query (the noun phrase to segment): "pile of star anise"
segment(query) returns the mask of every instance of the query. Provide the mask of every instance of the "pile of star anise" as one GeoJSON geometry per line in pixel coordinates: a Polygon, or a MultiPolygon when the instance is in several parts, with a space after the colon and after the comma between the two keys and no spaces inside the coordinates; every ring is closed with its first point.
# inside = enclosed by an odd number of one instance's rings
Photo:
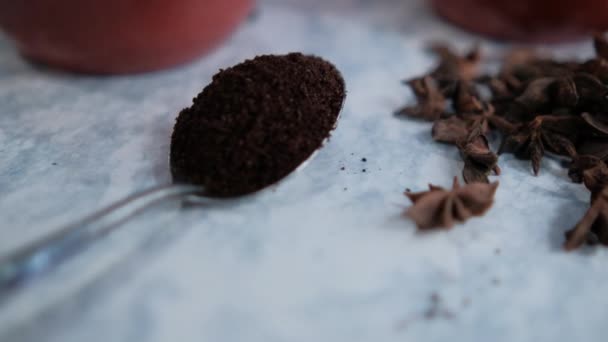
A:
{"type": "Polygon", "coordinates": [[[596,57],[586,61],[559,61],[522,50],[513,51],[505,56],[499,72],[493,76],[479,73],[482,55],[478,46],[462,57],[443,45],[433,45],[432,50],[439,58],[439,64],[425,76],[404,81],[410,86],[418,101],[417,105],[402,108],[396,114],[432,121],[432,136],[435,141],[455,145],[461,153],[464,162],[463,177],[466,183],[488,183],[488,174],[500,174],[497,154],[489,148],[488,137],[492,131],[499,132],[502,139],[498,153],[512,153],[519,158],[530,160],[533,173],[539,174],[542,159],[547,154],[567,160],[569,178],[574,182],[583,183],[591,193],[589,209],[577,225],[567,232],[564,247],[568,250],[574,249],[586,242],[608,245],[608,128],[608,40],[601,34],[594,37],[596,57]]]}

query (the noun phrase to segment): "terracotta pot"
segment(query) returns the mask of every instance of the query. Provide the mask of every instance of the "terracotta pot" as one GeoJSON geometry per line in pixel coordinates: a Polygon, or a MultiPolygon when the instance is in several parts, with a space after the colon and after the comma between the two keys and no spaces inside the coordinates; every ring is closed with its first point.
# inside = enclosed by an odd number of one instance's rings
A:
{"type": "Polygon", "coordinates": [[[124,73],[148,71],[163,68],[188,61],[204,53],[224,39],[249,12],[253,5],[253,0],[0,0],[0,26],[15,42],[20,52],[26,57],[39,62],[74,71],[93,73],[124,73]]]}
{"type": "Polygon", "coordinates": [[[432,4],[439,14],[448,20],[466,29],[496,38],[532,42],[553,42],[577,39],[586,36],[595,31],[602,31],[608,29],[608,0],[581,0],[575,1],[565,0],[431,0],[432,4]]]}

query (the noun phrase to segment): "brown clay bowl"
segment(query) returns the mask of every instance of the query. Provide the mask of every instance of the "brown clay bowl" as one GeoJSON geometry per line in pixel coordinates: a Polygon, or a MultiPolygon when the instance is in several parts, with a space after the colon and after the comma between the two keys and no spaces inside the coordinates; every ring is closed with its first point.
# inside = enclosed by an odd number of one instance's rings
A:
{"type": "Polygon", "coordinates": [[[205,53],[224,39],[245,18],[252,8],[254,0],[0,0],[0,28],[12,38],[22,55],[34,61],[73,71],[91,73],[128,73],[155,70],[189,61],[205,53]]]}
{"type": "Polygon", "coordinates": [[[468,30],[498,39],[528,42],[556,42],[572,40],[584,37],[595,31],[603,31],[608,29],[608,0],[504,0],[430,0],[437,12],[449,21],[468,30]]]}

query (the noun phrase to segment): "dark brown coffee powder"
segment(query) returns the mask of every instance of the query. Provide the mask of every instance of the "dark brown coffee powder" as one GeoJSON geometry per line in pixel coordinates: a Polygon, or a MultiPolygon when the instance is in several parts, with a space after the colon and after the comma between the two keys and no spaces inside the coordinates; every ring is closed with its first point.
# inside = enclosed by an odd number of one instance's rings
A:
{"type": "Polygon", "coordinates": [[[170,162],[174,181],[202,185],[208,195],[223,197],[243,195],[256,191],[278,181],[294,170],[316,150],[320,147],[335,125],[345,97],[345,85],[341,74],[333,65],[318,57],[293,53],[286,55],[268,55],[260,56],[219,72],[194,100],[192,106],[180,111],[172,134],[170,162]]]}

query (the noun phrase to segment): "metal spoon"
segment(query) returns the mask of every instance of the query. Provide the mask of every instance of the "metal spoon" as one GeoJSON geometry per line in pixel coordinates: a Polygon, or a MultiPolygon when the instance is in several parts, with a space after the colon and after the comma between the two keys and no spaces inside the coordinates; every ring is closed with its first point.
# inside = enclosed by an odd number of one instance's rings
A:
{"type": "MultiPolygon", "coordinates": [[[[12,291],[21,287],[42,274],[56,267],[80,252],[103,236],[120,226],[123,222],[151,205],[168,200],[183,200],[193,203],[201,204],[213,201],[226,201],[230,199],[220,199],[207,196],[203,187],[195,185],[183,184],[170,184],[155,187],[126,197],[78,221],[56,230],[54,233],[30,244],[0,259],[0,300],[12,291]],[[106,219],[113,219],[109,223],[106,219]]],[[[305,160],[300,161],[299,165],[290,174],[295,174],[295,171],[303,169],[328,139],[324,139],[305,160]]],[[[327,135],[336,126],[341,112],[337,112],[335,118],[334,127],[328,130],[327,135]]],[[[276,180],[273,184],[278,183],[286,178],[276,180]]],[[[264,184],[265,189],[272,184],[264,184]]],[[[346,94],[342,94],[342,103],[346,94]]],[[[341,75],[336,71],[341,80],[341,75]]]]}
{"type": "MultiPolygon", "coordinates": [[[[28,321],[44,310],[50,308],[69,298],[84,285],[97,280],[98,274],[116,266],[117,261],[134,258],[138,260],[139,251],[135,251],[141,243],[162,232],[156,232],[142,236],[142,230],[136,231],[135,241],[127,242],[127,248],[120,243],[117,250],[112,249],[113,256],[108,260],[97,261],[98,265],[89,269],[88,259],[81,260],[77,257],[113,231],[119,229],[123,223],[148,208],[166,201],[180,201],[185,205],[230,205],[235,202],[245,200],[259,195],[271,186],[247,195],[228,199],[203,196],[204,187],[184,184],[169,184],[159,186],[133,194],[93,213],[78,221],[63,227],[54,233],[15,252],[0,260],[0,327],[0,335],[20,323],[28,321]],[[60,268],[65,263],[69,263],[68,267],[60,268]],[[34,280],[48,280],[39,282],[34,280]]],[[[292,177],[307,166],[317,153],[319,148],[293,171],[274,185],[278,184],[292,177]]]]}
{"type": "MultiPolygon", "coordinates": [[[[25,285],[32,280],[56,267],[81,252],[89,245],[117,228],[127,220],[151,206],[160,202],[170,200],[180,200],[192,204],[206,204],[216,201],[231,201],[231,199],[209,197],[204,194],[203,186],[184,184],[168,184],[154,187],[128,196],[77,221],[56,230],[51,234],[20,249],[0,259],[0,299],[10,292],[25,285]],[[109,222],[103,223],[107,218],[114,218],[109,222]]],[[[328,136],[308,158],[301,162],[299,166],[281,180],[255,192],[241,197],[252,197],[272,185],[276,185],[292,176],[306,167],[317,154],[319,149],[329,140],[328,136]]],[[[336,124],[341,116],[338,112],[336,124]]]]}
{"type": "MultiPolygon", "coordinates": [[[[0,259],[0,300],[5,295],[25,285],[32,280],[58,266],[69,259],[75,256],[89,245],[119,227],[130,218],[136,215],[152,205],[169,200],[181,200],[188,204],[205,204],[215,201],[228,201],[232,199],[219,199],[205,196],[203,187],[194,185],[182,184],[168,184],[151,188],[128,196],[77,221],[56,230],[51,234],[20,249],[0,259]],[[112,221],[104,223],[107,219],[112,221]]],[[[312,154],[293,171],[279,182],[283,181],[307,166],[317,153],[318,149],[312,154]]],[[[254,193],[243,196],[250,197],[264,190],[264,188],[254,193]]]]}

